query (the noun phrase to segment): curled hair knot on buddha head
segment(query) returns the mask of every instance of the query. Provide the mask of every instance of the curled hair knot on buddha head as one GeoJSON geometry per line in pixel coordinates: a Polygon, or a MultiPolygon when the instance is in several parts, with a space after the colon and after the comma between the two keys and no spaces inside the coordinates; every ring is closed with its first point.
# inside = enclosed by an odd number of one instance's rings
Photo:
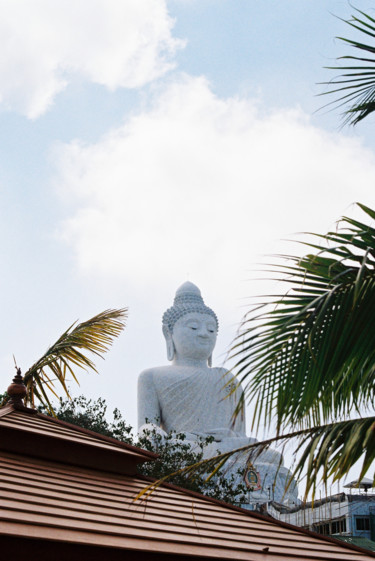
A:
{"type": "MultiPolygon", "coordinates": [[[[176,291],[173,306],[166,310],[166,311],[163,315],[162,321],[163,333],[166,339],[167,345],[167,356],[169,361],[173,360],[175,352],[172,336],[175,323],[186,314],[193,313],[197,313],[209,315],[213,318],[216,324],[216,328],[218,331],[218,320],[216,314],[212,309],[205,305],[199,288],[191,282],[187,281],[176,291]]],[[[211,367],[211,356],[208,361],[208,362],[211,367]]]]}

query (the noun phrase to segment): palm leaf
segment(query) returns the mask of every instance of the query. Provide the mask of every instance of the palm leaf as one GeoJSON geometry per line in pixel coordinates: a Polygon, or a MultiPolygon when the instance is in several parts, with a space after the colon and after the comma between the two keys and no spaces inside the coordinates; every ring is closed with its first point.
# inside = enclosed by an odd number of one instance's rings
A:
{"type": "Polygon", "coordinates": [[[122,331],[127,314],[126,308],[117,310],[107,310],[80,324],[74,324],[66,330],[41,358],[34,363],[24,376],[24,380],[27,390],[26,402],[34,405],[35,397],[45,405],[49,411],[54,412],[49,397],[51,393],[56,396],[55,386],[56,381],[69,398],[69,393],[66,383],[68,374],[78,383],[75,372],[76,368],[97,371],[94,362],[87,354],[88,353],[101,357],[108,349],[114,340],[122,331]]]}
{"type": "MultiPolygon", "coordinates": [[[[355,463],[362,461],[362,465],[359,480],[363,478],[371,466],[375,458],[375,416],[365,418],[342,421],[311,429],[300,437],[296,453],[302,452],[299,458],[293,475],[298,478],[302,475],[306,478],[305,499],[311,490],[314,497],[317,485],[321,480],[327,483],[328,478],[332,477],[333,482],[346,476],[355,463]]],[[[370,475],[375,482],[374,473],[370,475]]]]}
{"type": "MultiPolygon", "coordinates": [[[[353,61],[350,66],[342,66],[326,67],[331,70],[337,70],[344,73],[339,78],[323,83],[330,86],[330,89],[320,95],[340,94],[337,98],[325,106],[333,104],[341,107],[350,104],[343,114],[345,123],[355,125],[366,117],[375,110],[375,59],[364,56],[353,56],[347,55],[339,58],[339,60],[348,60],[353,61]]],[[[345,22],[361,33],[369,37],[374,41],[373,45],[341,37],[336,37],[351,47],[361,52],[375,54],[375,20],[364,12],[356,9],[356,14],[352,15],[352,19],[345,22]]]]}
{"type": "MultiPolygon", "coordinates": [[[[233,355],[237,360],[236,368],[238,379],[244,384],[248,400],[257,403],[253,424],[257,427],[264,423],[269,426],[276,420],[279,433],[287,426],[298,428],[313,427],[348,415],[354,406],[356,410],[372,407],[372,398],[375,388],[375,332],[373,328],[375,313],[375,228],[349,218],[343,218],[341,229],[321,237],[329,245],[314,254],[308,254],[302,259],[291,256],[286,264],[282,263],[277,267],[281,281],[288,284],[289,291],[274,298],[271,303],[265,300],[246,315],[233,349],[233,355]]],[[[372,218],[373,210],[360,206],[372,218]]]]}

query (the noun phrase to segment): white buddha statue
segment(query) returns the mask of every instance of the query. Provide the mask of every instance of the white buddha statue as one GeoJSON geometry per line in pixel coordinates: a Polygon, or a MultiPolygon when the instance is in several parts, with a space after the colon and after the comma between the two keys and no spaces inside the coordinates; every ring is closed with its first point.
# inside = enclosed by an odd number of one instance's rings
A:
{"type": "MultiPolygon", "coordinates": [[[[216,455],[218,451],[227,452],[257,441],[246,436],[244,411],[233,420],[233,413],[242,392],[241,388],[231,391],[238,385],[234,376],[223,368],[213,368],[211,364],[218,331],[218,321],[214,312],[205,305],[198,287],[187,281],[177,290],[173,306],[163,314],[163,332],[167,345],[167,355],[171,365],[147,369],[140,374],[138,384],[138,407],[139,433],[153,429],[163,435],[171,432],[184,433],[188,443],[194,448],[199,437],[212,436],[215,441],[205,447],[204,454],[206,458],[216,455]]],[[[270,450],[261,454],[255,461],[255,465],[261,476],[263,489],[253,493],[259,501],[268,500],[275,478],[274,499],[281,501],[284,494],[285,482],[290,476],[290,472],[282,466],[282,457],[278,452],[270,450]]],[[[233,471],[245,466],[247,455],[238,456],[231,462],[233,471]]],[[[290,489],[287,495],[289,501],[297,498],[295,489],[290,489]]]]}

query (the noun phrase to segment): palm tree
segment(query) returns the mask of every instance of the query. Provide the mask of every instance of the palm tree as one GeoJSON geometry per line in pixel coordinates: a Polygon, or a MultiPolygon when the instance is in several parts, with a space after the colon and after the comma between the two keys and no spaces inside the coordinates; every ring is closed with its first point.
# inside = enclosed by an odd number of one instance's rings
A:
{"type": "MultiPolygon", "coordinates": [[[[304,243],[314,252],[301,258],[294,256],[282,256],[282,262],[273,266],[273,274],[289,287],[287,293],[264,299],[251,309],[245,318],[232,351],[237,360],[236,369],[238,377],[244,388],[243,400],[238,406],[239,411],[246,400],[256,403],[252,426],[276,426],[277,436],[264,444],[298,438],[297,449],[299,455],[294,473],[297,478],[305,471],[307,477],[306,494],[315,487],[321,477],[326,483],[329,476],[338,479],[346,475],[355,462],[362,460],[361,478],[365,475],[375,458],[375,248],[375,227],[344,216],[339,223],[337,229],[324,236],[313,234],[311,243],[304,243]]],[[[375,211],[358,203],[369,219],[375,220],[375,211]]]]}
{"type": "MultiPolygon", "coordinates": [[[[127,314],[127,309],[115,309],[105,311],[82,323],[76,325],[76,322],[66,330],[52,346],[48,349],[44,355],[31,366],[23,376],[23,380],[27,390],[25,404],[34,404],[36,398],[53,414],[53,408],[50,400],[51,394],[58,398],[55,388],[56,382],[62,388],[66,395],[70,398],[67,386],[67,374],[78,383],[75,372],[76,368],[96,370],[94,363],[87,353],[88,352],[100,357],[106,352],[112,343],[113,339],[119,335],[124,327],[127,314]]],[[[3,398],[2,405],[7,401],[3,398]]]]}
{"type": "Polygon", "coordinates": [[[332,88],[320,95],[333,94],[339,94],[339,97],[328,105],[335,104],[341,107],[349,104],[349,108],[344,111],[344,123],[355,125],[365,118],[375,110],[375,20],[363,11],[356,9],[356,14],[352,15],[352,19],[345,21],[348,25],[374,40],[372,45],[365,43],[341,37],[336,37],[340,40],[361,52],[361,56],[348,55],[340,57],[338,60],[343,60],[354,61],[347,66],[326,67],[336,71],[345,71],[345,73],[329,82],[324,82],[332,88]]]}

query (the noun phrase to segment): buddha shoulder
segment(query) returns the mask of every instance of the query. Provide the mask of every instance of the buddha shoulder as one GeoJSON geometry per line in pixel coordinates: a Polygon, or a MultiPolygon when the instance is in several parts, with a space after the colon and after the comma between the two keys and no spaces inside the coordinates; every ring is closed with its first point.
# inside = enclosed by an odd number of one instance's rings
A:
{"type": "Polygon", "coordinates": [[[238,397],[238,392],[242,392],[242,387],[238,379],[231,372],[226,369],[222,367],[214,368],[210,369],[215,372],[213,376],[216,383],[221,386],[222,391],[227,395],[230,393],[232,393],[238,397]]]}
{"type": "Polygon", "coordinates": [[[229,371],[226,368],[222,367],[213,367],[210,369],[215,376],[216,377],[220,377],[224,382],[225,383],[235,380],[235,376],[229,371]]]}
{"type": "Polygon", "coordinates": [[[164,365],[166,366],[161,366],[149,368],[144,370],[139,374],[138,379],[138,385],[150,384],[154,384],[154,377],[162,376],[172,372],[174,368],[169,365],[164,365]]]}

